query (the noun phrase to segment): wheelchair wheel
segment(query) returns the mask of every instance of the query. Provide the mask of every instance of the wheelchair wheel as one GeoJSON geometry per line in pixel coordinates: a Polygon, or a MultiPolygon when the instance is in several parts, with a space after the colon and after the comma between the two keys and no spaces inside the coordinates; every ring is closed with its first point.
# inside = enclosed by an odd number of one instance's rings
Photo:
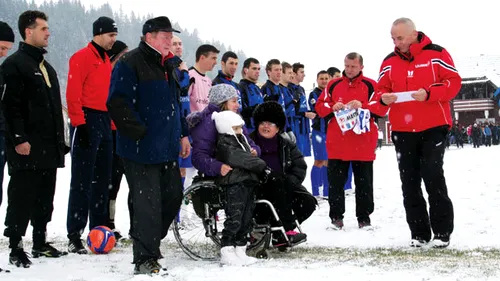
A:
{"type": "Polygon", "coordinates": [[[219,220],[219,215],[223,217],[223,211],[218,212],[223,206],[220,189],[211,181],[201,181],[192,185],[185,190],[181,207],[178,216],[174,221],[174,236],[182,250],[190,257],[195,260],[205,260],[209,261],[218,260],[220,255],[221,236],[221,232],[223,228],[223,219],[219,220]]]}

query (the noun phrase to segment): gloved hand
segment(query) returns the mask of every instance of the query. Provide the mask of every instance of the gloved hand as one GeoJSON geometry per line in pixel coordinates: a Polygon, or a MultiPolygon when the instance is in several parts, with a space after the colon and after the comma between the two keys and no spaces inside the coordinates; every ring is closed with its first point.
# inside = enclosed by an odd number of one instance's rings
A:
{"type": "Polygon", "coordinates": [[[273,173],[271,168],[270,167],[266,167],[262,173],[260,177],[262,185],[268,182],[272,177],[272,173],[273,173]]]}
{"type": "Polygon", "coordinates": [[[90,147],[90,139],[86,124],[81,124],[83,125],[78,125],[76,131],[76,137],[78,140],[79,147],[83,148],[85,149],[90,147]]]}

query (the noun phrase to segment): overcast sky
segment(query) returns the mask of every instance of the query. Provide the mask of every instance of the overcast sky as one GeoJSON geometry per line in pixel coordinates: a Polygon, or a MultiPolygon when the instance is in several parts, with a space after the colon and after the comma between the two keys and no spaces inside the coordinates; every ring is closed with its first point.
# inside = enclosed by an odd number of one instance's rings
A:
{"type": "MultiPolygon", "coordinates": [[[[272,57],[292,63],[297,62],[305,63],[306,77],[304,85],[307,89],[311,88],[318,71],[333,66],[343,69],[343,59],[347,53],[354,51],[359,52],[365,59],[365,75],[376,80],[382,59],[393,50],[390,29],[392,22],[399,17],[408,17],[414,20],[418,30],[425,32],[433,42],[447,48],[454,59],[482,54],[500,54],[498,27],[498,11],[491,4],[496,2],[479,0],[463,2],[443,0],[401,1],[385,0],[330,1],[320,0],[255,0],[251,1],[225,0],[210,1],[192,0],[179,1],[161,0],[107,0],[113,9],[118,10],[121,6],[125,12],[133,11],[140,14],[164,15],[191,31],[196,27],[202,40],[216,39],[235,49],[241,49],[249,56],[255,57],[264,65],[272,57]]],[[[80,0],[85,5],[101,5],[106,0],[80,0]]],[[[267,76],[263,70],[261,77],[267,76]]]]}

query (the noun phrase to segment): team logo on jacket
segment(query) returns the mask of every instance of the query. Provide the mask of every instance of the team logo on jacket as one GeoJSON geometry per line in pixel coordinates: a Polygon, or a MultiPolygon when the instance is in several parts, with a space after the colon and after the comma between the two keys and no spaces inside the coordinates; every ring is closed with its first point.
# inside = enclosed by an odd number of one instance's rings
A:
{"type": "Polygon", "coordinates": [[[413,75],[414,71],[412,70],[408,70],[408,76],[409,78],[413,77],[413,75]]]}
{"type": "Polygon", "coordinates": [[[429,62],[428,62],[424,64],[419,64],[415,65],[415,69],[416,68],[428,67],[429,66],[429,62]]]}

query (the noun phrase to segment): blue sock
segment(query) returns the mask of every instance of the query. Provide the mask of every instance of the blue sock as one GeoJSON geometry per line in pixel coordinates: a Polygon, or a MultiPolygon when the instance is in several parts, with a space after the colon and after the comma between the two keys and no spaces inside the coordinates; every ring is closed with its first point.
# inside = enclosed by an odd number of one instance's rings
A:
{"type": "Polygon", "coordinates": [[[319,194],[319,188],[322,177],[321,176],[321,170],[319,167],[315,166],[313,166],[311,170],[311,181],[312,195],[314,196],[318,196],[319,194]]]}
{"type": "Polygon", "coordinates": [[[348,174],[348,178],[346,183],[344,187],[344,190],[352,189],[352,164],[350,164],[349,167],[348,174]]]}
{"type": "Polygon", "coordinates": [[[328,168],[327,166],[323,166],[321,169],[321,173],[323,181],[323,197],[328,197],[329,195],[329,185],[328,172],[328,168]]]}

